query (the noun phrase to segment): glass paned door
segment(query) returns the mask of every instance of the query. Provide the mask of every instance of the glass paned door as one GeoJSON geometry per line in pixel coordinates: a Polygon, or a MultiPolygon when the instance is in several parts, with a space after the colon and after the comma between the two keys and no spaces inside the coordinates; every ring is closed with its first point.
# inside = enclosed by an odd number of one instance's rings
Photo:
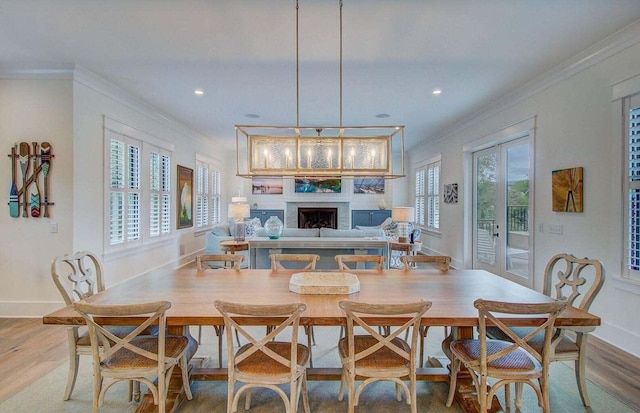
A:
{"type": "Polygon", "coordinates": [[[474,207],[473,264],[474,268],[484,269],[527,286],[531,286],[530,267],[530,221],[531,199],[529,195],[530,179],[530,148],[529,141],[526,137],[505,143],[474,153],[474,207]]]}

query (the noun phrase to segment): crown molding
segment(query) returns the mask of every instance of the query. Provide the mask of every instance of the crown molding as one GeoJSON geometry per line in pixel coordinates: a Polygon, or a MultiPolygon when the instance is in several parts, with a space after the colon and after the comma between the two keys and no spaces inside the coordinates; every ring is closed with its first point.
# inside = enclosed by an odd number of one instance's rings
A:
{"type": "Polygon", "coordinates": [[[619,53],[640,42],[640,19],[596,43],[577,55],[501,97],[487,104],[465,116],[468,120],[444,130],[438,135],[428,141],[435,143],[445,140],[466,129],[470,128],[502,111],[535,95],[619,53]]]}
{"type": "Polygon", "coordinates": [[[11,80],[11,79],[20,80],[36,79],[39,80],[69,80],[73,79],[73,69],[8,69],[6,70],[0,70],[0,79],[11,80]]]}

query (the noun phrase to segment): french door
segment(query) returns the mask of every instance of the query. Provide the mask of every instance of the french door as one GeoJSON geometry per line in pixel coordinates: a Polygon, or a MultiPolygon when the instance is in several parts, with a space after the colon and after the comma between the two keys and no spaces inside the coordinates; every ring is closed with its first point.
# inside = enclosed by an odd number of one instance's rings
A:
{"type": "Polygon", "coordinates": [[[473,153],[473,194],[474,198],[473,221],[473,268],[484,269],[528,287],[532,286],[530,249],[531,243],[530,231],[532,199],[529,192],[531,186],[531,150],[528,136],[500,144],[473,153]]]}

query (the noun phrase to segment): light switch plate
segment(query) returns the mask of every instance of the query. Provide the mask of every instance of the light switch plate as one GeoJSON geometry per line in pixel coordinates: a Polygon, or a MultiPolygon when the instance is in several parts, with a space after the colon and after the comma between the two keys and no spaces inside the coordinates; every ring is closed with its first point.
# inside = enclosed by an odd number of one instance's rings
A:
{"type": "Polygon", "coordinates": [[[562,234],[563,232],[563,225],[561,224],[550,224],[548,227],[548,232],[551,234],[562,234]]]}

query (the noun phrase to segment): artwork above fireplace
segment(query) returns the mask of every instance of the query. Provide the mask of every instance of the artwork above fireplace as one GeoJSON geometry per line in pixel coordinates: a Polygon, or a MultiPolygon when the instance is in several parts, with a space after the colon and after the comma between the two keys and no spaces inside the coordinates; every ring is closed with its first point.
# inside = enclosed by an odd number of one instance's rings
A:
{"type": "Polygon", "coordinates": [[[298,208],[298,228],[329,228],[338,229],[338,208],[318,208],[310,207],[302,208],[298,208]]]}

